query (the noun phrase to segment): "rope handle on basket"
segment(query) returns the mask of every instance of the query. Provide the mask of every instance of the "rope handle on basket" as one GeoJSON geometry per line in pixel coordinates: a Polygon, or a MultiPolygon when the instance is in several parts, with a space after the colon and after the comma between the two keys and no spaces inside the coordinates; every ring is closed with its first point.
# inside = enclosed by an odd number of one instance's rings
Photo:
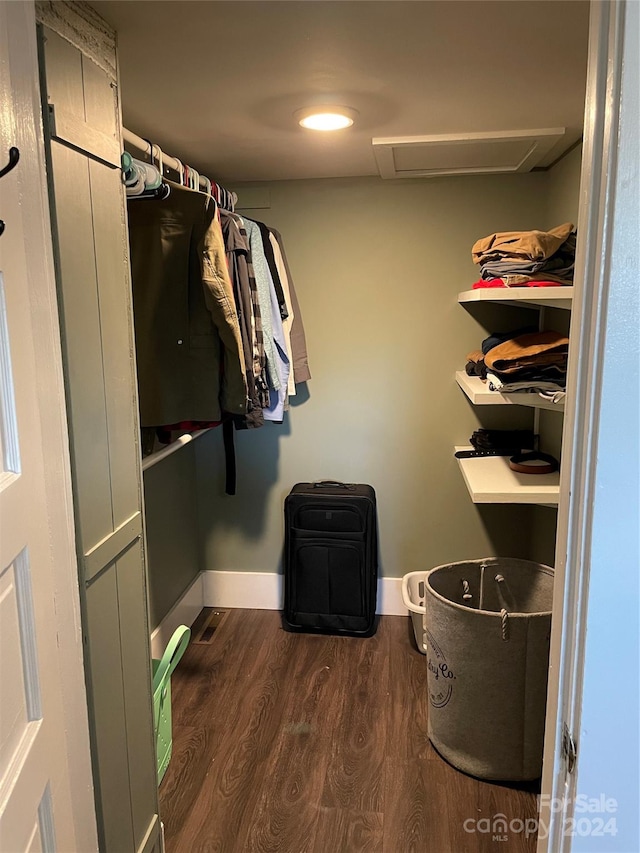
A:
{"type": "Polygon", "coordinates": [[[509,615],[507,610],[503,608],[500,612],[501,616],[502,641],[509,641],[509,615]]]}
{"type": "Polygon", "coordinates": [[[172,674],[183,655],[189,642],[191,635],[191,629],[184,625],[181,625],[176,629],[167,645],[153,679],[153,688],[154,692],[161,683],[172,674]]]}
{"type": "MultiPolygon", "coordinates": [[[[509,637],[508,610],[503,607],[500,612],[501,614],[501,619],[502,641],[508,641],[509,637]]],[[[504,600],[505,592],[511,597],[505,578],[502,574],[499,573],[495,575],[495,580],[498,585],[499,596],[504,600]]],[[[512,607],[514,603],[511,601],[506,601],[507,606],[512,607]]]]}

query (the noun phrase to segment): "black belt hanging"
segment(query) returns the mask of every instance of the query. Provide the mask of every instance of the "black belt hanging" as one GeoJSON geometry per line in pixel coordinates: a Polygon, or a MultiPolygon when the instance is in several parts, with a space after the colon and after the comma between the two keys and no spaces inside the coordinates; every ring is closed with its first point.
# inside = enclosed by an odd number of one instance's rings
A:
{"type": "Polygon", "coordinates": [[[225,490],[226,495],[236,495],[236,464],[234,440],[234,424],[231,417],[228,417],[223,420],[223,439],[225,455],[225,475],[226,477],[225,490]]]}

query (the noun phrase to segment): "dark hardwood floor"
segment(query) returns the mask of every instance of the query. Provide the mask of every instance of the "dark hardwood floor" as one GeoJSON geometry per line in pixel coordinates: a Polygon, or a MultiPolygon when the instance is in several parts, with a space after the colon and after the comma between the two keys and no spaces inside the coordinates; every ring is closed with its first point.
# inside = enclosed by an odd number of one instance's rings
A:
{"type": "Polygon", "coordinates": [[[369,640],[284,633],[277,612],[232,609],[207,644],[191,644],[173,676],[173,757],[160,790],[167,853],[406,853],[535,853],[535,834],[526,835],[517,822],[506,839],[487,830],[500,812],[509,822],[533,820],[537,814],[534,790],[482,782],[456,771],[435,753],[427,738],[426,661],[410,642],[410,622],[404,617],[382,617],[377,634],[369,640]]]}

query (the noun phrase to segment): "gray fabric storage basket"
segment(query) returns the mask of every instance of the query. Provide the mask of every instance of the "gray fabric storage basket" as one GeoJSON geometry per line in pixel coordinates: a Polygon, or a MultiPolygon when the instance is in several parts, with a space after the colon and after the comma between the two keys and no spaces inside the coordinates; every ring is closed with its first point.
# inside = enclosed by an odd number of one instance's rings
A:
{"type": "Polygon", "coordinates": [[[460,770],[483,779],[510,781],[532,780],[541,776],[553,589],[553,568],[534,562],[503,557],[442,565],[433,569],[425,577],[425,636],[427,650],[429,709],[428,733],[430,740],[441,755],[460,770]]]}

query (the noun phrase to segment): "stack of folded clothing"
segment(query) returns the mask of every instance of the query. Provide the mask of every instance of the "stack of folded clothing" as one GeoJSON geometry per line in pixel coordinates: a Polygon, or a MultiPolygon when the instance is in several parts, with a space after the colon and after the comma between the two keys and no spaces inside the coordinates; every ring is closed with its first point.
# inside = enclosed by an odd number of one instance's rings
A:
{"type": "Polygon", "coordinates": [[[530,326],[507,333],[495,333],[483,341],[481,349],[467,354],[466,374],[473,376],[478,376],[487,382],[490,390],[505,393],[537,393],[555,403],[561,402],[565,395],[569,338],[553,331],[533,332],[530,326]]]}
{"type": "Polygon", "coordinates": [[[524,232],[498,232],[477,241],[472,248],[473,261],[481,267],[481,279],[473,285],[473,289],[487,287],[554,286],[572,285],[575,260],[576,235],[573,223],[567,223],[545,232],[536,230],[524,232]]]}
{"type": "Polygon", "coordinates": [[[545,331],[521,334],[496,345],[491,345],[492,337],[483,342],[484,359],[489,389],[506,393],[522,392],[552,394],[565,391],[569,338],[554,331],[545,331]]]}
{"type": "Polygon", "coordinates": [[[466,372],[469,376],[479,376],[484,382],[487,378],[487,370],[485,362],[485,354],[495,347],[506,341],[511,340],[525,334],[537,332],[537,326],[529,325],[518,329],[507,332],[494,332],[482,342],[482,349],[470,352],[466,357],[466,364],[465,368],[466,372]]]}

